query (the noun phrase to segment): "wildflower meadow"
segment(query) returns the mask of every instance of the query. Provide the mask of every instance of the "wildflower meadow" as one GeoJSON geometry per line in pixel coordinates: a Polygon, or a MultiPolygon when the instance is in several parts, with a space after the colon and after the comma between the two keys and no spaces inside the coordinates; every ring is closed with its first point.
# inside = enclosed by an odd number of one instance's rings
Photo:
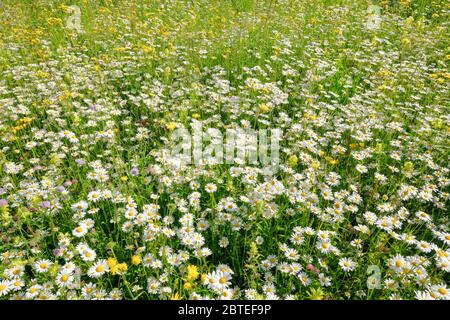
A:
{"type": "Polygon", "coordinates": [[[0,0],[0,299],[191,300],[450,300],[450,167],[450,81],[449,1],[435,0],[0,0]]]}

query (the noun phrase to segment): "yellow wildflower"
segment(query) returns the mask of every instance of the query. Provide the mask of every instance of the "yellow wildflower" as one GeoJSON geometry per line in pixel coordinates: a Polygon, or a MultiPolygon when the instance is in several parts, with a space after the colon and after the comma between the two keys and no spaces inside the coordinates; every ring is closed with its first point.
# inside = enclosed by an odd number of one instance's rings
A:
{"type": "Polygon", "coordinates": [[[131,259],[131,263],[134,265],[139,265],[142,261],[142,259],[140,255],[133,255],[131,259]]]}
{"type": "Polygon", "coordinates": [[[194,280],[196,280],[197,279],[199,274],[198,275],[198,270],[197,266],[193,265],[188,265],[187,268],[187,281],[194,280]]]}
{"type": "Polygon", "coordinates": [[[178,293],[174,293],[170,298],[170,300],[181,300],[181,297],[178,293]]]}
{"type": "Polygon", "coordinates": [[[175,129],[177,126],[178,125],[174,122],[169,122],[166,126],[166,128],[170,131],[176,130],[175,129]]]}
{"type": "Polygon", "coordinates": [[[268,113],[270,110],[269,106],[266,105],[268,104],[261,104],[259,108],[260,112],[263,113],[268,113]]]}

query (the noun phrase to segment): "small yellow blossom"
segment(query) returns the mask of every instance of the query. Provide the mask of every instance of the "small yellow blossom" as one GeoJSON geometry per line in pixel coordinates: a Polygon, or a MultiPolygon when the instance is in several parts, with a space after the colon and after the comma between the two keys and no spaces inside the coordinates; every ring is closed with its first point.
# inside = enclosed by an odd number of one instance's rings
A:
{"type": "Polygon", "coordinates": [[[174,293],[170,298],[170,300],[181,300],[181,297],[178,293],[174,293]]]}
{"type": "Polygon", "coordinates": [[[175,122],[169,122],[166,126],[166,128],[170,131],[172,131],[176,129],[177,125],[175,122]]]}
{"type": "Polygon", "coordinates": [[[142,259],[140,255],[133,255],[131,259],[131,263],[134,265],[139,265],[142,261],[142,259]]]}
{"type": "Polygon", "coordinates": [[[187,278],[185,278],[189,281],[191,280],[195,280],[197,279],[199,274],[198,275],[198,270],[197,266],[193,265],[188,265],[187,268],[187,278]]]}
{"type": "Polygon", "coordinates": [[[261,104],[259,108],[260,112],[263,113],[268,113],[270,110],[269,106],[266,105],[268,104],[261,104]]]}

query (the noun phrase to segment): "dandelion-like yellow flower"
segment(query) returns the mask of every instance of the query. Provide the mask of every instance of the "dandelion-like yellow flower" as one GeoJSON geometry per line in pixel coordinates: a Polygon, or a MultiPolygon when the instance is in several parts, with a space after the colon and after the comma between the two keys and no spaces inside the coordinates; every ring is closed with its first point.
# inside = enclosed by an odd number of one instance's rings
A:
{"type": "Polygon", "coordinates": [[[107,263],[110,268],[112,268],[118,264],[118,263],[117,259],[116,259],[112,257],[110,258],[108,258],[107,263]]]}
{"type": "Polygon", "coordinates": [[[142,261],[142,259],[140,255],[133,255],[131,259],[131,263],[134,265],[139,265],[142,261]]]}
{"type": "Polygon", "coordinates": [[[181,300],[181,297],[178,293],[174,293],[170,298],[170,300],[181,300]]]}
{"type": "Polygon", "coordinates": [[[110,270],[111,274],[115,275],[118,274],[123,274],[128,268],[128,267],[126,263],[119,263],[121,264],[117,264],[112,267],[110,267],[110,270]]]}
{"type": "Polygon", "coordinates": [[[196,280],[197,279],[199,275],[197,266],[193,265],[188,265],[187,268],[187,281],[194,280],[196,280]]]}
{"type": "Polygon", "coordinates": [[[411,42],[411,40],[407,38],[404,38],[401,40],[403,45],[406,46],[408,46],[411,42]]]}
{"type": "Polygon", "coordinates": [[[166,126],[166,128],[170,131],[171,131],[175,130],[177,126],[175,122],[169,122],[166,126]]]}
{"type": "Polygon", "coordinates": [[[297,165],[298,163],[298,157],[296,155],[292,155],[288,157],[287,164],[291,167],[293,167],[297,165]]]}
{"type": "Polygon", "coordinates": [[[268,113],[270,110],[269,106],[268,106],[265,104],[261,104],[259,108],[260,112],[263,113],[268,113]]]}
{"type": "Polygon", "coordinates": [[[189,290],[193,287],[192,286],[190,282],[186,282],[183,287],[184,287],[185,290],[189,290]]]}

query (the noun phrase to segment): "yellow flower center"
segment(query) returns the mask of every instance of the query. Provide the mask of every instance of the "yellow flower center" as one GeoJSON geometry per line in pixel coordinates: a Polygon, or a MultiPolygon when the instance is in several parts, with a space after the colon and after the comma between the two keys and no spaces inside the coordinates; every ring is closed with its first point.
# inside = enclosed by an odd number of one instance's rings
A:
{"type": "Polygon", "coordinates": [[[105,268],[104,267],[103,265],[100,265],[96,267],[95,271],[98,272],[103,272],[105,268]]]}

